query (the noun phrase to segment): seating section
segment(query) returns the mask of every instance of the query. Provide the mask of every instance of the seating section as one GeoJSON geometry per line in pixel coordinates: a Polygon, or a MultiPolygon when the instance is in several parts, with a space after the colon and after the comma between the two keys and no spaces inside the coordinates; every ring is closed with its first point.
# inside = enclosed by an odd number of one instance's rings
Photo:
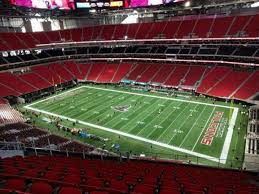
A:
{"type": "Polygon", "coordinates": [[[30,93],[39,90],[36,87],[34,87],[32,85],[20,79],[18,77],[13,74],[10,73],[8,72],[0,73],[0,83],[1,83],[1,85],[5,87],[4,89],[5,90],[5,92],[11,92],[11,90],[17,91],[13,93],[21,93],[21,94],[27,94],[27,93],[30,93]],[[5,88],[8,88],[8,89],[5,89],[5,88]],[[10,90],[8,90],[10,88],[10,90]]]}
{"type": "Polygon", "coordinates": [[[252,16],[238,16],[240,17],[236,17],[233,22],[231,26],[230,27],[229,32],[228,30],[227,36],[236,36],[242,32],[243,28],[249,20],[249,18],[252,16]]]}
{"type": "Polygon", "coordinates": [[[101,63],[96,63],[98,64],[93,64],[91,69],[90,70],[88,75],[87,80],[92,81],[96,81],[102,73],[104,71],[105,67],[105,65],[101,63]]]}
{"type": "Polygon", "coordinates": [[[175,37],[176,38],[190,38],[190,34],[192,33],[192,28],[193,30],[195,23],[196,25],[197,20],[193,19],[188,19],[188,20],[186,19],[185,21],[184,19],[179,27],[178,31],[175,37]]]}
{"type": "Polygon", "coordinates": [[[19,96],[37,91],[41,89],[49,88],[56,84],[59,84],[70,81],[77,78],[77,75],[80,79],[81,74],[77,68],[76,64],[70,63],[62,66],[61,64],[55,64],[36,66],[32,67],[31,70],[23,73],[21,72],[18,74],[13,74],[9,72],[0,73],[0,86],[1,92],[0,97],[11,96],[19,96]]]}
{"type": "Polygon", "coordinates": [[[236,98],[237,99],[247,99],[251,97],[257,93],[259,92],[259,71],[255,71],[257,72],[252,73],[250,77],[248,77],[248,78],[244,83],[236,92],[232,97],[236,98]]]}
{"type": "Polygon", "coordinates": [[[31,73],[27,73],[19,75],[19,78],[27,82],[28,83],[29,83],[35,87],[39,89],[44,89],[52,86],[51,85],[51,84],[36,74],[32,72],[31,73]]]}
{"type": "Polygon", "coordinates": [[[127,73],[131,71],[132,65],[133,64],[127,64],[121,63],[123,64],[119,64],[118,68],[111,82],[116,83],[120,82],[123,78],[127,77],[127,73]]]}
{"type": "Polygon", "coordinates": [[[242,84],[249,74],[248,72],[235,71],[231,71],[231,72],[213,87],[208,93],[208,94],[212,96],[223,97],[229,97],[234,91],[238,89],[238,87],[242,84]]]}
{"type": "Polygon", "coordinates": [[[153,23],[153,24],[146,36],[147,39],[159,38],[162,37],[162,31],[165,27],[165,26],[164,22],[157,22],[153,23]]]}
{"type": "Polygon", "coordinates": [[[244,100],[248,99],[259,92],[258,79],[258,71],[253,72],[249,71],[234,70],[230,67],[220,66],[203,66],[180,64],[159,64],[137,63],[133,64],[125,63],[118,64],[110,63],[78,64],[72,61],[68,61],[61,64],[55,64],[36,66],[31,67],[30,71],[19,74],[13,74],[8,72],[0,73],[0,86],[1,92],[0,97],[13,96],[19,96],[47,88],[51,87],[55,84],[65,83],[74,79],[91,81],[99,83],[118,83],[123,80],[129,80],[146,83],[155,83],[167,87],[180,88],[190,90],[195,90],[196,92],[212,96],[230,98],[234,98],[244,100]]]}
{"type": "Polygon", "coordinates": [[[139,39],[146,39],[148,34],[151,30],[151,27],[156,24],[150,23],[142,23],[139,27],[138,31],[137,32],[136,37],[139,39]]]}
{"type": "Polygon", "coordinates": [[[189,70],[190,67],[185,65],[178,65],[174,71],[173,74],[172,73],[168,79],[164,84],[167,86],[178,87],[180,83],[180,82],[185,76],[189,70]]]}
{"type": "Polygon", "coordinates": [[[172,65],[168,64],[162,64],[164,65],[160,65],[162,66],[158,72],[155,76],[151,81],[151,82],[160,83],[164,83],[171,74],[172,73],[173,73],[176,67],[172,65]]]}
{"type": "Polygon", "coordinates": [[[96,81],[102,83],[107,83],[111,82],[118,68],[118,65],[116,64],[106,64],[103,71],[102,72],[98,77],[96,81]]]}
{"type": "Polygon", "coordinates": [[[206,67],[198,66],[190,66],[190,69],[184,79],[182,83],[182,85],[190,86],[194,86],[197,82],[198,81],[202,78],[202,76],[204,73],[206,69],[206,67]]]}
{"type": "Polygon", "coordinates": [[[8,86],[6,86],[2,84],[1,83],[0,81],[0,92],[1,90],[0,95],[1,97],[12,96],[19,96],[23,94],[19,92],[17,92],[17,91],[13,89],[8,86]]]}
{"type": "Polygon", "coordinates": [[[63,67],[63,65],[57,64],[50,64],[49,67],[50,71],[51,69],[53,73],[57,75],[58,75],[60,82],[69,81],[73,80],[74,77],[73,76],[70,72],[63,67]]]}
{"type": "Polygon", "coordinates": [[[31,33],[31,34],[34,40],[35,39],[38,43],[39,44],[47,44],[51,42],[49,38],[48,37],[46,32],[34,32],[36,33],[31,33]]]}
{"type": "Polygon", "coordinates": [[[193,30],[194,37],[203,37],[207,38],[212,24],[214,19],[209,17],[207,18],[201,18],[197,21],[196,25],[193,30]]]}
{"type": "Polygon", "coordinates": [[[149,66],[148,64],[135,64],[132,71],[128,73],[130,74],[127,76],[128,81],[129,80],[131,80],[135,81],[140,78],[142,74],[146,71],[149,66]]]}
{"type": "Polygon", "coordinates": [[[76,63],[73,62],[75,61],[66,61],[68,62],[64,62],[64,66],[67,70],[68,71],[70,72],[74,79],[75,78],[79,78],[81,76],[81,72],[80,72],[78,67],[76,63]]]}
{"type": "Polygon", "coordinates": [[[257,23],[258,25],[259,19],[259,15],[254,15],[256,16],[251,16],[251,21],[250,19],[248,25],[246,25],[244,29],[243,29],[245,33],[246,34],[248,35],[246,36],[253,37],[258,37],[259,35],[259,30],[257,25],[254,25],[257,23]]]}
{"type": "Polygon", "coordinates": [[[207,91],[211,89],[216,83],[230,71],[231,71],[231,68],[227,67],[214,67],[209,71],[207,73],[204,77],[201,83],[197,89],[197,92],[200,93],[207,94],[207,91]]]}
{"type": "Polygon", "coordinates": [[[32,67],[32,71],[37,74],[37,75],[42,77],[44,79],[48,81],[53,87],[56,84],[62,83],[63,79],[53,72],[52,72],[48,66],[34,66],[36,67],[32,67]]]}
{"type": "Polygon", "coordinates": [[[0,51],[25,49],[32,48],[36,48],[36,44],[45,44],[61,42],[78,41],[76,42],[95,40],[121,40],[126,38],[131,39],[141,39],[164,38],[212,38],[235,37],[245,36],[248,37],[258,37],[259,33],[257,26],[259,19],[259,15],[245,16],[227,16],[223,15],[213,16],[199,15],[201,16],[181,17],[175,17],[172,21],[164,22],[130,24],[107,25],[103,26],[86,27],[75,29],[45,32],[23,33],[0,33],[0,51]]]}
{"type": "Polygon", "coordinates": [[[4,103],[1,103],[0,101],[0,125],[12,123],[23,122],[25,122],[25,120],[20,112],[15,110],[16,109],[14,109],[7,103],[3,100],[4,103]]]}
{"type": "Polygon", "coordinates": [[[215,20],[212,27],[211,28],[210,37],[216,38],[220,38],[225,37],[226,34],[234,18],[235,17],[221,17],[223,18],[219,18],[215,20]]]}
{"type": "Polygon", "coordinates": [[[2,44],[7,45],[6,50],[9,50],[15,48],[13,49],[18,50],[26,48],[26,46],[23,41],[19,39],[15,34],[9,33],[1,33],[0,35],[1,43],[4,43],[2,44]]]}
{"type": "Polygon", "coordinates": [[[92,64],[78,64],[78,67],[80,72],[80,76],[78,78],[79,80],[83,80],[87,79],[87,77],[92,67],[92,64]]]}
{"type": "Polygon", "coordinates": [[[139,26],[142,24],[129,24],[127,28],[127,32],[126,35],[128,38],[129,39],[136,39],[136,33],[138,32],[139,26]]]}
{"type": "MultiPolygon", "coordinates": [[[[0,139],[3,141],[10,142],[14,142],[18,141],[24,144],[25,146],[30,147],[45,148],[51,146],[51,148],[58,150],[65,151],[76,152],[80,152],[84,151],[89,152],[93,150],[94,149],[90,146],[81,144],[77,142],[52,134],[51,134],[45,130],[40,129],[34,126],[33,126],[23,123],[22,122],[26,121],[20,116],[22,115],[18,112],[12,111],[13,113],[12,114],[9,110],[10,114],[8,116],[9,122],[5,122],[5,125],[0,126],[0,139]],[[13,115],[12,119],[11,115],[13,115]]],[[[4,115],[0,114],[0,124],[2,119],[4,115]]],[[[2,111],[1,106],[10,106],[8,105],[0,105],[0,111],[1,109],[2,111]]]]}
{"type": "Polygon", "coordinates": [[[222,193],[238,193],[242,194],[259,193],[259,188],[256,184],[258,177],[256,173],[211,168],[187,165],[176,163],[153,162],[142,160],[116,161],[112,160],[84,159],[74,157],[50,156],[47,155],[43,156],[30,156],[23,158],[19,156],[0,160],[0,166],[1,170],[0,177],[3,183],[0,189],[12,189],[21,192],[50,194],[54,191],[60,194],[79,194],[83,193],[98,194],[121,194],[125,193],[140,194],[163,194],[190,193],[194,194],[207,193],[215,194],[222,193]]]}
{"type": "Polygon", "coordinates": [[[161,66],[160,64],[151,64],[143,73],[136,81],[139,82],[149,82],[159,70],[161,66]]]}
{"type": "Polygon", "coordinates": [[[175,36],[178,31],[179,27],[181,23],[181,21],[170,21],[166,23],[162,29],[164,30],[160,33],[162,33],[164,38],[169,38],[167,39],[176,38],[175,36]]]}

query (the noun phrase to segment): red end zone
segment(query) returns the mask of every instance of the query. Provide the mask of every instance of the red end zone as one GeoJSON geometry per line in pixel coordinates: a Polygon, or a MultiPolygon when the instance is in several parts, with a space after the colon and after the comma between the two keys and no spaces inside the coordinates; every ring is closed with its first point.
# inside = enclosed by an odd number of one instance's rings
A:
{"type": "Polygon", "coordinates": [[[216,134],[218,127],[220,123],[219,122],[221,119],[224,113],[225,112],[222,112],[216,111],[210,123],[208,128],[207,128],[206,132],[201,141],[201,144],[207,145],[211,145],[213,141],[213,139],[216,134]]]}

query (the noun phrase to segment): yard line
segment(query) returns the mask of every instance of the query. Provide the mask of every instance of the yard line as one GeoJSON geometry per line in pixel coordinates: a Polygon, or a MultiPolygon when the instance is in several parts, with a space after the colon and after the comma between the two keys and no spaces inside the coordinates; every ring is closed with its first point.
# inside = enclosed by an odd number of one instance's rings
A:
{"type": "Polygon", "coordinates": [[[225,108],[234,109],[234,107],[220,105],[207,103],[192,101],[180,99],[171,98],[167,97],[157,96],[149,94],[143,94],[131,92],[121,91],[110,89],[96,87],[90,86],[83,86],[81,87],[91,88],[95,89],[100,90],[110,91],[120,93],[132,94],[133,95],[144,96],[154,98],[164,99],[168,100],[177,101],[186,102],[195,104],[199,104],[211,106],[216,107],[221,107],[225,108]]]}
{"type": "MultiPolygon", "coordinates": [[[[107,104],[112,104],[115,97],[116,98],[120,96],[121,95],[117,95],[112,98],[106,99],[105,98],[104,96],[98,96],[93,99],[90,103],[90,107],[94,106],[93,105],[95,106],[91,109],[88,110],[92,110],[100,112],[101,109],[102,111],[102,109],[107,106],[104,106],[107,104]],[[105,105],[104,105],[103,103],[105,102],[105,105]]],[[[89,109],[89,103],[87,103],[86,105],[86,109],[88,107],[89,109]]],[[[88,112],[89,114],[89,111],[88,112]]]]}
{"type": "MultiPolygon", "coordinates": [[[[158,108],[153,108],[156,110],[150,112],[152,113],[148,114],[144,119],[141,120],[144,120],[155,112],[158,110],[156,109],[160,109],[160,107],[158,108]]],[[[141,128],[141,130],[135,135],[138,135],[144,128],[145,127],[141,128]]],[[[135,126],[128,132],[132,132],[130,131],[132,130],[137,126],[135,126]]],[[[162,105],[163,105],[167,102],[165,100],[162,105]]]]}
{"type": "MultiPolygon", "coordinates": [[[[147,116],[145,118],[154,112],[155,111],[151,111],[153,108],[153,106],[148,106],[145,110],[137,114],[140,115],[138,114],[143,115],[145,115],[146,111],[147,113],[150,112],[152,113],[147,114],[147,116]]],[[[130,121],[128,121],[130,122],[123,127],[124,129],[125,127],[126,126],[130,124],[134,122],[133,121],[139,120],[137,121],[144,120],[142,119],[138,119],[140,118],[136,117],[130,121]]],[[[126,131],[130,133],[138,124],[133,124],[135,125],[128,130],[126,131]]]]}
{"type": "MultiPolygon", "coordinates": [[[[89,105],[87,102],[86,104],[84,100],[82,100],[82,103],[80,99],[80,101],[81,103],[78,103],[77,106],[84,105],[80,107],[83,108],[87,108],[87,112],[80,114],[80,118],[81,117],[86,114],[89,114],[92,109],[94,109],[95,111],[98,107],[102,107],[100,102],[104,101],[103,100],[103,97],[98,96],[96,97],[95,98],[96,101],[94,103],[93,101],[90,107],[91,109],[89,109],[89,105]]],[[[74,110],[69,111],[69,116],[70,116],[74,117],[76,112],[76,116],[79,112],[80,113],[76,107],[74,108],[72,109],[74,110]]],[[[112,100],[110,99],[108,100],[106,101],[108,102],[112,100]]],[[[61,114],[60,112],[59,114],[61,114]]],[[[63,115],[63,112],[62,113],[63,115]]]]}
{"type": "MultiPolygon", "coordinates": [[[[96,119],[101,117],[102,118],[104,119],[100,120],[100,122],[105,119],[105,116],[102,115],[104,115],[111,111],[111,107],[110,109],[111,105],[115,102],[112,100],[114,100],[118,97],[122,97],[120,96],[116,96],[116,98],[112,98],[111,100],[101,101],[103,103],[98,103],[100,104],[99,108],[93,110],[100,112],[102,112],[102,110],[105,110],[106,108],[106,111],[103,111],[103,113],[99,114],[95,117],[92,119],[96,119]]],[[[133,97],[131,96],[125,96],[127,95],[123,96],[126,98],[122,99],[118,99],[117,102],[114,103],[121,103],[125,101],[125,100],[129,100],[129,99],[133,97]]],[[[88,116],[86,119],[89,118],[88,116]]],[[[114,112],[113,110],[112,112],[114,112]]]]}
{"type": "Polygon", "coordinates": [[[233,129],[235,125],[239,109],[238,108],[234,108],[234,110],[232,114],[231,120],[230,120],[227,134],[225,138],[224,144],[223,147],[220,158],[221,159],[224,161],[228,160],[227,159],[228,154],[232,138],[233,130],[233,129]]]}
{"type": "MultiPolygon", "coordinates": [[[[144,108],[142,107],[146,105],[143,105],[140,107],[139,108],[129,115],[129,116],[134,115],[135,115],[135,116],[133,119],[128,121],[126,125],[123,126],[123,129],[127,129],[126,126],[129,126],[127,125],[134,123],[132,122],[138,119],[138,117],[135,117],[137,116],[140,114],[144,114],[142,113],[147,112],[151,107],[152,109],[152,106],[148,106],[145,110],[137,114],[135,113],[137,112],[142,108],[144,108]]],[[[122,121],[119,121],[114,124],[115,125],[116,125],[120,123],[122,121]]],[[[127,131],[128,133],[128,130],[127,131]]]]}
{"type": "MultiPolygon", "coordinates": [[[[166,119],[167,121],[168,117],[171,117],[169,116],[177,110],[178,109],[174,109],[174,111],[169,113],[158,125],[162,125],[160,124],[163,123],[166,119]]],[[[180,106],[183,102],[180,103],[176,105],[175,104],[171,104],[168,108],[171,106],[180,106]]],[[[151,131],[147,137],[151,137],[149,136],[156,130],[157,130],[155,127],[152,131],[152,133],[151,131]]]]}
{"type": "MultiPolygon", "coordinates": [[[[61,119],[65,119],[73,122],[77,122],[80,124],[82,124],[91,127],[105,131],[113,133],[127,137],[137,140],[142,141],[148,143],[166,148],[177,151],[192,155],[209,160],[216,162],[219,162],[219,160],[220,159],[203,154],[196,152],[195,152],[181,148],[155,141],[151,140],[141,137],[116,130],[109,128],[97,125],[79,120],[71,118],[53,113],[35,108],[31,107],[24,107],[27,109],[42,113],[48,115],[61,118],[61,119]]],[[[221,163],[225,164],[224,162],[220,161],[221,163]]]]}
{"type": "MultiPolygon", "coordinates": [[[[30,109],[34,109],[41,110],[41,106],[39,109],[30,107],[34,105],[43,102],[61,95],[65,95],[67,93],[73,92],[73,91],[82,89],[83,88],[87,88],[95,90],[104,91],[116,92],[118,93],[129,94],[137,96],[140,96],[154,98],[169,100],[182,102],[188,102],[194,104],[201,104],[213,107],[212,115],[216,108],[217,107],[221,107],[230,109],[234,109],[231,120],[230,121],[227,133],[225,139],[220,158],[221,158],[225,159],[220,163],[226,163],[226,161],[228,154],[232,138],[233,133],[233,129],[235,124],[238,112],[239,109],[235,107],[211,104],[207,103],[199,102],[192,101],[179,99],[175,99],[166,97],[162,97],[153,95],[145,94],[131,92],[112,90],[114,89],[107,89],[89,86],[82,86],[63,92],[53,96],[40,100],[24,106],[24,108],[30,109]]],[[[201,136],[202,135],[209,120],[207,120],[206,124],[202,130],[202,131],[194,146],[191,151],[187,150],[188,151],[197,153],[193,151],[195,148],[201,136]]],[[[161,137],[161,133],[160,135],[156,141],[153,142],[155,142],[161,137]]],[[[179,148],[181,149],[183,148],[180,148],[183,143],[182,141],[181,144],[179,148]]],[[[168,128],[162,133],[169,130],[169,128],[168,128]]],[[[62,113],[58,113],[63,117],[62,113]]],[[[165,143],[157,142],[158,143],[164,144],[165,143]]],[[[85,123],[87,122],[81,121],[85,123]]],[[[179,113],[182,114],[183,112],[179,113]]],[[[173,123],[169,124],[172,125],[173,123]]],[[[62,100],[64,99],[59,99],[62,100]]],[[[192,128],[194,127],[193,125],[192,128]]],[[[121,132],[124,133],[126,132],[121,132]]],[[[152,141],[154,140],[149,140],[152,141]]]]}
{"type": "Polygon", "coordinates": [[[168,128],[169,130],[171,126],[179,117],[185,110],[190,104],[190,103],[187,105],[186,106],[178,115],[169,126],[165,129],[163,133],[159,134],[161,135],[155,140],[158,141],[168,130],[168,128]]]}
{"type": "MultiPolygon", "coordinates": [[[[114,116],[107,122],[104,124],[106,125],[115,119],[117,119],[117,116],[122,116],[119,114],[115,116],[114,116]]],[[[99,121],[102,122],[105,118],[101,120],[99,121]]],[[[138,98],[136,99],[138,99],[142,98],[140,97],[138,98]]],[[[128,98],[127,100],[129,100],[128,98]]],[[[126,112],[125,111],[125,113],[126,113],[126,112]]]]}
{"type": "MultiPolygon", "coordinates": [[[[180,125],[180,128],[177,128],[180,130],[188,120],[190,116],[192,113],[189,113],[188,117],[186,118],[184,122],[180,125]]],[[[174,133],[174,134],[167,144],[171,144],[170,143],[174,138],[177,134],[176,130],[174,133]]],[[[194,108],[194,111],[198,105],[197,103],[194,108]]]]}
{"type": "Polygon", "coordinates": [[[206,108],[208,106],[204,106],[204,108],[200,113],[198,117],[192,127],[188,132],[184,138],[182,142],[179,147],[181,147],[184,142],[188,136],[189,134],[197,123],[197,122],[202,115],[202,114],[206,108]]]}
{"type": "Polygon", "coordinates": [[[216,107],[214,107],[211,113],[209,118],[204,126],[202,131],[201,132],[198,138],[197,139],[197,140],[192,149],[192,151],[193,151],[197,144],[200,138],[203,133],[203,132],[207,126],[209,122],[210,121],[212,116],[213,116],[214,110],[215,112],[216,107]]]}
{"type": "MultiPolygon", "coordinates": [[[[65,96],[65,95],[60,98],[55,99],[48,101],[44,103],[44,109],[51,111],[56,111],[54,110],[60,107],[59,105],[61,104],[57,103],[58,102],[62,102],[67,101],[67,98],[71,99],[70,98],[75,96],[75,94],[77,95],[77,97],[81,96],[85,96],[85,94],[86,93],[82,92],[78,94],[78,92],[76,93],[72,95],[73,96],[69,95],[65,96]]],[[[84,88],[83,90],[85,90],[84,88]]]]}
{"type": "MultiPolygon", "coordinates": [[[[77,112],[78,114],[78,109],[83,108],[87,107],[88,105],[89,104],[84,101],[86,100],[81,100],[83,99],[79,100],[77,100],[79,101],[74,104],[75,107],[71,110],[69,111],[69,115],[73,116],[74,112],[77,112]],[[79,107],[80,105],[80,108],[79,107]]],[[[89,98],[90,100],[94,98],[101,101],[103,98],[98,96],[99,97],[94,97],[96,96],[91,94],[92,97],[88,96],[91,98],[89,98]]],[[[58,113],[61,114],[67,113],[67,109],[66,109],[63,111],[58,113]]],[[[53,109],[53,111],[51,110],[47,110],[53,112],[55,111],[53,109]]],[[[92,104],[97,104],[98,106],[98,103],[94,103],[92,104]]]]}
{"type": "Polygon", "coordinates": [[[86,86],[82,86],[75,88],[68,91],[63,92],[59,94],[46,98],[35,102],[25,106],[25,107],[29,107],[34,105],[45,101],[56,97],[59,96],[63,95],[67,93],[73,92],[74,91],[85,87],[86,86]]]}

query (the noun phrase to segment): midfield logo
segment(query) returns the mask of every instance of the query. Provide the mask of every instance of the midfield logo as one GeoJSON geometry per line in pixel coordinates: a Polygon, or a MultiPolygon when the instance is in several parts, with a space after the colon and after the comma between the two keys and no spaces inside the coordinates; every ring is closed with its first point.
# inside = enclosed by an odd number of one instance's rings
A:
{"type": "Polygon", "coordinates": [[[131,109],[131,105],[120,105],[116,106],[112,106],[110,107],[116,111],[122,112],[126,112],[129,111],[130,107],[131,109]]]}

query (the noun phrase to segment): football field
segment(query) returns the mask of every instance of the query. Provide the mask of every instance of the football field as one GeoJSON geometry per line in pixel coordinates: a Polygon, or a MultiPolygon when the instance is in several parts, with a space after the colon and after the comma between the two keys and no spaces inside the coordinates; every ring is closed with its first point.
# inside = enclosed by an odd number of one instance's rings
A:
{"type": "Polygon", "coordinates": [[[196,100],[192,98],[182,98],[164,95],[153,94],[149,92],[144,92],[128,90],[123,90],[110,87],[94,86],[89,86],[85,85],[73,89],[35,102],[25,106],[26,109],[56,117],[66,120],[79,123],[89,128],[108,132],[118,136],[126,137],[134,141],[140,141],[167,149],[213,161],[225,164],[227,160],[233,135],[239,112],[239,108],[226,103],[219,103],[207,100],[196,100]]]}

